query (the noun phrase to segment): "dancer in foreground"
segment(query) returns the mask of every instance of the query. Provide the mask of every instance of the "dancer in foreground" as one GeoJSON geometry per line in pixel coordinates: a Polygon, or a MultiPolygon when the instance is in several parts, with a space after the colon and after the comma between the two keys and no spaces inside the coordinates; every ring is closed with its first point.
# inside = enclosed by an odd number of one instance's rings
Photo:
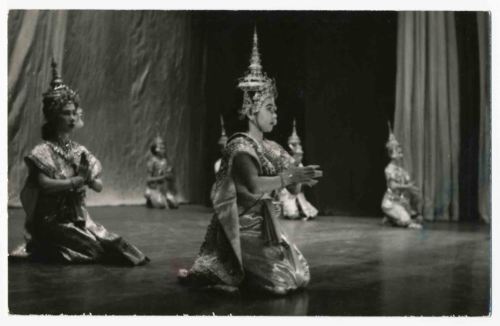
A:
{"type": "Polygon", "coordinates": [[[391,161],[385,169],[385,173],[387,184],[387,189],[382,201],[382,210],[384,214],[383,224],[389,224],[393,226],[404,227],[415,229],[422,229],[421,201],[420,190],[412,181],[408,172],[403,168],[402,164],[403,154],[402,149],[399,143],[396,139],[389,124],[389,139],[386,145],[391,161]]]}
{"type": "Polygon", "coordinates": [[[310,279],[309,268],[305,259],[298,249],[287,237],[281,228],[278,219],[281,213],[278,195],[280,190],[286,187],[295,194],[300,183],[315,184],[322,173],[317,166],[295,167],[293,158],[277,143],[264,139],[264,133],[270,132],[277,123],[275,99],[277,95],[274,82],[263,73],[258,52],[257,36],[254,32],[254,42],[248,74],[240,80],[238,86],[243,92],[243,104],[239,116],[247,122],[247,132],[233,134],[229,139],[211,196],[214,210],[214,216],[209,226],[199,254],[190,270],[180,269],[178,275],[181,282],[189,285],[207,287],[229,291],[235,291],[244,284],[255,290],[262,290],[277,294],[283,294],[305,287],[310,279]]]}
{"type": "Polygon", "coordinates": [[[79,96],[64,84],[57,71],[56,63],[52,62],[53,79],[50,88],[43,96],[43,114],[46,120],[42,128],[42,142],[36,146],[25,159],[29,172],[26,183],[21,193],[21,201],[26,214],[26,242],[11,253],[13,257],[32,258],[43,261],[55,261],[75,263],[102,262],[134,266],[146,263],[150,260],[135,247],[125,241],[119,236],[106,230],[103,226],[96,223],[91,219],[85,205],[86,187],[98,192],[102,191],[101,165],[97,158],[84,147],[71,140],[70,136],[75,127],[83,127],[82,112],[79,108],[79,96]]]}
{"type": "MultiPolygon", "coordinates": [[[[285,188],[280,192],[280,199],[283,209],[283,216],[288,219],[297,219],[301,218],[305,220],[313,219],[318,213],[317,209],[306,199],[301,187],[299,184],[296,194],[292,193],[285,188]]],[[[301,167],[303,166],[302,162],[303,158],[303,150],[301,145],[301,141],[296,132],[296,123],[294,119],[293,126],[293,131],[291,136],[289,137],[288,142],[289,147],[295,161],[295,165],[301,167]]]]}

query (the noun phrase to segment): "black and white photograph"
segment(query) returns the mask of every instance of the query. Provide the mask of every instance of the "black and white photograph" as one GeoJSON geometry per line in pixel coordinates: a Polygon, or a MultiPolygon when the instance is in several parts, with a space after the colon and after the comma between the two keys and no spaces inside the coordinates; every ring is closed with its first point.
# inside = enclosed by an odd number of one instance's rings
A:
{"type": "Polygon", "coordinates": [[[12,316],[202,316],[417,317],[492,317],[492,312],[492,70],[492,23],[496,17],[491,11],[454,8],[435,10],[366,9],[340,10],[333,6],[319,9],[147,8],[8,8],[5,12],[5,152],[5,248],[7,315],[12,316]]]}

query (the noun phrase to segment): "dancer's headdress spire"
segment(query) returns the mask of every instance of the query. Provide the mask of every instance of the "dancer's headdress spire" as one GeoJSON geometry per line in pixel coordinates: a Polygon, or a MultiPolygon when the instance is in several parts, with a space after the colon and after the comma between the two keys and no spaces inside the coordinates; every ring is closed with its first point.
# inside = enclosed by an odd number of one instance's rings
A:
{"type": "Polygon", "coordinates": [[[262,71],[262,67],[258,44],[258,36],[256,27],[254,27],[253,44],[248,70],[245,75],[239,79],[238,86],[244,93],[242,107],[239,112],[240,114],[240,118],[242,118],[249,112],[258,112],[258,102],[268,96],[278,97],[274,80],[268,77],[266,73],[262,71]]]}
{"type": "Polygon", "coordinates": [[[297,133],[296,128],[296,121],[294,118],[293,123],[293,128],[292,133],[288,139],[288,145],[291,150],[294,154],[300,153],[300,154],[304,153],[301,145],[301,141],[297,133]]]}
{"type": "Polygon", "coordinates": [[[49,120],[53,118],[64,106],[70,102],[74,104],[77,108],[79,105],[79,95],[68,86],[64,84],[61,76],[58,70],[56,61],[52,58],[51,62],[51,66],[52,78],[48,89],[43,95],[43,112],[45,117],[49,120]]]}
{"type": "Polygon", "coordinates": [[[156,135],[154,139],[153,144],[156,148],[160,146],[165,147],[165,143],[160,133],[159,122],[156,122],[156,135]]]}
{"type": "Polygon", "coordinates": [[[228,140],[228,138],[225,131],[224,125],[224,121],[222,115],[220,117],[221,131],[221,135],[218,141],[218,144],[222,146],[225,146],[228,140]]]}
{"type": "Polygon", "coordinates": [[[391,127],[391,124],[389,120],[388,123],[388,127],[389,135],[388,140],[386,144],[386,148],[389,150],[393,150],[395,148],[400,146],[400,145],[395,136],[391,127]]]}

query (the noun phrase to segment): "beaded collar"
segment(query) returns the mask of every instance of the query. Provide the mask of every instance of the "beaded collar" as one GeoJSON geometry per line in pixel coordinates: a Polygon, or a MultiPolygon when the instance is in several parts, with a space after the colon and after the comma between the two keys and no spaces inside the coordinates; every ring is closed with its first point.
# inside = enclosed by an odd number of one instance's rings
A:
{"type": "Polygon", "coordinates": [[[56,153],[67,161],[69,162],[73,162],[74,160],[74,152],[75,144],[72,140],[68,140],[64,141],[60,140],[56,142],[46,141],[46,144],[56,153]]]}
{"type": "Polygon", "coordinates": [[[264,138],[261,143],[258,141],[247,132],[239,132],[230,137],[230,141],[238,136],[243,137],[248,139],[258,157],[260,162],[263,175],[270,176],[276,175],[277,172],[275,164],[276,162],[272,159],[277,155],[267,146],[267,142],[264,138]]]}

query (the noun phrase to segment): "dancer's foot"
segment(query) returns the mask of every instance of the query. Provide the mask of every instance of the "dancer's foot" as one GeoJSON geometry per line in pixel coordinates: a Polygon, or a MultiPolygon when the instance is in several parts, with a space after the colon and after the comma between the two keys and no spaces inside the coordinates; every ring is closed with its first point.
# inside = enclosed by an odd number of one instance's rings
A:
{"type": "Polygon", "coordinates": [[[422,229],[422,225],[417,223],[412,222],[412,224],[411,222],[408,226],[408,228],[413,229],[422,229]]]}
{"type": "Polygon", "coordinates": [[[420,214],[418,214],[415,218],[415,222],[419,223],[419,224],[423,223],[423,216],[420,214]]]}
{"type": "Polygon", "coordinates": [[[177,277],[179,282],[182,284],[186,284],[188,280],[189,275],[189,271],[186,269],[179,269],[177,273],[177,277]]]}
{"type": "Polygon", "coordinates": [[[28,258],[30,255],[27,250],[26,244],[22,244],[17,247],[12,251],[10,252],[9,257],[14,258],[28,258]]]}

